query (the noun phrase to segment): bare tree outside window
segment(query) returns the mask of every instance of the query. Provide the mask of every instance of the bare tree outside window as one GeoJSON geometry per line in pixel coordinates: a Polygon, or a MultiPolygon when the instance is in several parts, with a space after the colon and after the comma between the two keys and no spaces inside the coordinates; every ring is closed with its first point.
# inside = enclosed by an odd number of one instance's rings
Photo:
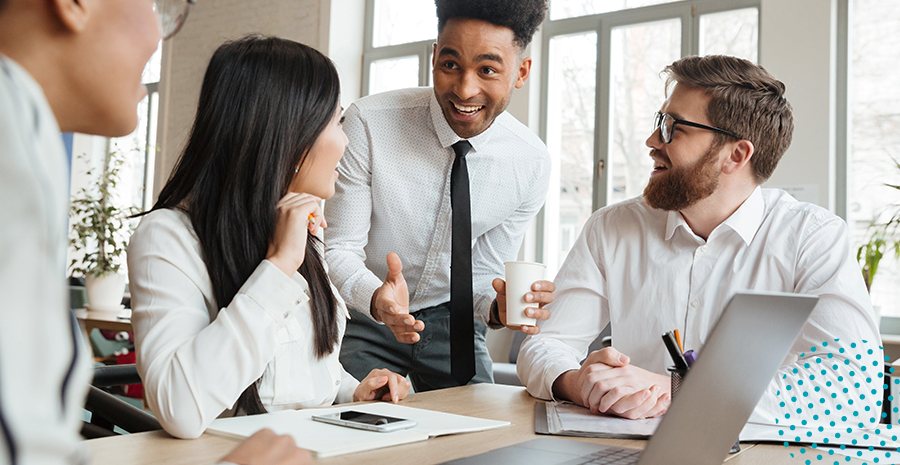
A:
{"type": "Polygon", "coordinates": [[[679,0],[551,0],[550,5],[550,18],[554,20],[573,17],[590,15],[603,13],[646,6],[673,2],[679,0]]]}
{"type": "Polygon", "coordinates": [[[121,198],[120,206],[127,207],[135,207],[142,210],[149,209],[152,202],[153,171],[156,152],[156,137],[159,102],[157,88],[161,70],[161,43],[145,67],[142,76],[142,82],[148,86],[148,95],[138,105],[138,123],[134,132],[126,136],[110,139],[109,144],[110,150],[116,150],[125,154],[125,162],[120,171],[120,180],[113,194],[121,198]]]}
{"type": "Polygon", "coordinates": [[[387,91],[418,86],[419,62],[418,56],[405,57],[380,60],[372,62],[368,94],[374,94],[387,91]]]}
{"type": "Polygon", "coordinates": [[[592,184],[594,177],[594,133],[597,34],[592,33],[553,37],[550,42],[550,52],[547,145],[553,161],[553,172],[547,201],[545,205],[545,252],[544,261],[553,276],[567,254],[585,222],[592,212],[592,184]]]}
{"type": "Polygon", "coordinates": [[[611,204],[641,195],[654,165],[644,141],[651,134],[654,114],[660,107],[665,98],[664,79],[659,75],[662,69],[680,57],[681,24],[678,19],[615,28],[612,32],[611,53],[611,135],[610,160],[611,192],[608,198],[611,204]]]}
{"type": "Polygon", "coordinates": [[[424,40],[433,39],[437,33],[437,21],[434,2],[430,0],[376,0],[374,10],[374,27],[373,46],[378,47],[402,44],[424,40]]]}
{"type": "Polygon", "coordinates": [[[758,63],[758,48],[759,12],[757,8],[742,9],[703,15],[700,19],[700,26],[699,49],[700,55],[728,55],[744,58],[754,63],[758,63]]]}
{"type": "MultiPolygon", "coordinates": [[[[872,221],[885,221],[884,214],[889,207],[892,211],[900,202],[900,192],[883,184],[900,184],[900,173],[895,164],[900,161],[900,78],[899,72],[900,50],[895,43],[894,35],[900,26],[900,3],[893,0],[856,0],[851,3],[849,108],[850,118],[850,145],[848,157],[848,219],[854,246],[858,246],[868,240],[867,228],[872,221]]],[[[873,303],[885,315],[900,317],[900,267],[892,252],[887,251],[879,266],[871,291],[873,303]]]]}
{"type": "MultiPolygon", "coordinates": [[[[553,277],[594,209],[596,199],[605,197],[608,204],[641,195],[653,166],[644,141],[652,131],[653,115],[664,99],[664,82],[659,73],[666,66],[681,56],[681,15],[669,20],[649,22],[656,14],[648,8],[641,15],[650,18],[612,29],[610,43],[598,43],[598,29],[554,32],[547,40],[546,127],[545,138],[553,161],[553,172],[543,215],[543,260],[550,270],[548,278],[553,277]],[[598,47],[606,47],[610,58],[609,75],[599,78],[609,80],[609,115],[596,115],[597,93],[598,47]],[[607,126],[595,127],[596,119],[608,125],[609,147],[596,154],[596,139],[601,129],[606,135],[607,126]],[[607,179],[598,178],[597,159],[604,160],[607,179]],[[598,182],[608,187],[604,197],[592,191],[598,182]]],[[[379,48],[380,59],[371,63],[367,90],[370,94],[419,84],[419,55],[408,56],[410,50],[397,47],[397,54],[384,55],[392,46],[432,39],[437,31],[433,2],[420,0],[375,0],[372,20],[373,46],[379,48]]],[[[701,15],[698,33],[702,54],[717,53],[741,56],[756,61],[758,45],[758,11],[755,7],[701,15]]],[[[670,3],[678,0],[550,0],[550,21],[594,14],[601,23],[604,13],[670,3]]]]}
{"type": "MultiPolygon", "coordinates": [[[[645,142],[652,131],[653,116],[665,99],[664,79],[659,75],[662,69],[681,57],[682,21],[679,17],[667,20],[635,23],[612,28],[609,43],[598,43],[596,32],[555,35],[549,39],[549,81],[547,87],[547,144],[554,161],[554,171],[544,213],[543,259],[553,275],[564,259],[594,208],[595,198],[603,198],[592,191],[598,176],[595,159],[604,160],[607,204],[641,196],[653,167],[645,142]],[[595,115],[597,80],[597,47],[609,47],[609,76],[599,78],[609,80],[609,115],[595,115]],[[593,126],[596,118],[608,125],[610,146],[595,154],[595,139],[600,129],[593,126]]],[[[699,40],[702,54],[716,53],[740,56],[756,62],[758,53],[758,8],[746,8],[702,15],[700,21],[699,40]]],[[[598,14],[669,2],[662,0],[552,0],[551,19],[598,14]]]]}

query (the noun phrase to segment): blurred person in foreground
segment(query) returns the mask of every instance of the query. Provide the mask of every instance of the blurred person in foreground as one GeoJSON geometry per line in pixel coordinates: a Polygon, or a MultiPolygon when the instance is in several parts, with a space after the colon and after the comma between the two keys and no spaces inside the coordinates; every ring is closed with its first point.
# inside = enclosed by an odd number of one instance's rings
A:
{"type": "MultiPolygon", "coordinates": [[[[0,311],[0,464],[81,464],[89,461],[79,434],[81,414],[90,377],[89,350],[68,307],[68,294],[64,279],[67,236],[69,170],[60,132],[77,132],[112,137],[129,134],[137,126],[137,106],[148,90],[141,83],[141,73],[163,34],[176,32],[172,24],[154,13],[159,5],[150,0],[0,0],[0,225],[0,294],[5,299],[0,311]]],[[[311,462],[308,452],[298,449],[291,438],[262,430],[222,459],[235,464],[294,464],[311,462]]]]}

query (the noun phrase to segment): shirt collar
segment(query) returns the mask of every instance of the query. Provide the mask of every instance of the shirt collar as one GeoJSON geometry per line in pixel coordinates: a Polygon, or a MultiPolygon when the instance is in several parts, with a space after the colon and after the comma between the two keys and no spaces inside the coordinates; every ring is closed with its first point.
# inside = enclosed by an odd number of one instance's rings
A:
{"type": "MultiPolygon", "coordinates": [[[[457,142],[464,139],[457,135],[446,120],[432,87],[429,107],[433,125],[440,144],[444,148],[449,148],[457,142]]],[[[483,147],[488,146],[493,135],[496,131],[494,130],[497,125],[497,119],[502,118],[505,112],[499,115],[485,131],[467,140],[471,143],[473,152],[477,152],[479,147],[483,147]]]]}
{"type": "Polygon", "coordinates": [[[749,245],[761,225],[763,218],[765,206],[761,192],[761,188],[758,185],[753,192],[733,214],[719,226],[727,226],[738,234],[744,240],[745,244],[749,245]]]}
{"type": "Polygon", "coordinates": [[[690,232],[690,229],[680,212],[671,210],[667,212],[666,232],[665,239],[667,241],[671,239],[678,227],[682,226],[690,232]]]}
{"type": "MultiPolygon", "coordinates": [[[[725,220],[722,224],[715,228],[714,232],[723,226],[727,226],[738,234],[748,246],[752,241],[762,222],[765,207],[761,192],[761,188],[758,185],[753,192],[734,213],[725,220]]],[[[678,227],[682,226],[690,232],[690,228],[679,211],[667,211],[667,218],[665,240],[668,241],[674,234],[678,227]]]]}

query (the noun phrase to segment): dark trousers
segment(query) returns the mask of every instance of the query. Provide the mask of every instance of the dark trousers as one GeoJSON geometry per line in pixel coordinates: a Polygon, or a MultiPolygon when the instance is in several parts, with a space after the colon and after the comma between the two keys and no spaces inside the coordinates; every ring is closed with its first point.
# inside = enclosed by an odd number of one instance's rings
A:
{"type": "MultiPolygon", "coordinates": [[[[404,376],[408,375],[416,392],[459,386],[450,373],[449,309],[446,303],[437,306],[424,309],[412,314],[419,320],[423,321],[425,328],[419,334],[421,339],[415,344],[399,343],[387,326],[378,324],[365,315],[351,309],[351,318],[348,322],[341,346],[340,361],[344,369],[361,381],[372,369],[385,368],[404,376]]],[[[475,358],[476,374],[468,384],[493,382],[492,363],[485,344],[487,326],[475,319],[475,358]]]]}

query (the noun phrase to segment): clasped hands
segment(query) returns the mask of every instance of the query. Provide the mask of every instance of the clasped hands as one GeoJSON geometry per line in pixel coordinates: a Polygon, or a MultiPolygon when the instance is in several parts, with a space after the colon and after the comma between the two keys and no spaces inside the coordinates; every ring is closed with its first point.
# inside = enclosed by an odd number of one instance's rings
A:
{"type": "Polygon", "coordinates": [[[553,385],[554,396],[571,401],[588,408],[594,413],[601,413],[618,416],[629,419],[652,418],[664,414],[671,403],[670,380],[668,376],[654,373],[630,364],[630,358],[611,347],[590,353],[580,369],[567,371],[557,378],[553,385]]]}
{"type": "MultiPolygon", "coordinates": [[[[388,269],[383,285],[374,292],[370,304],[371,314],[376,320],[384,323],[392,332],[399,342],[411,344],[419,341],[420,337],[418,333],[424,329],[424,323],[414,318],[409,312],[409,297],[407,284],[402,274],[402,264],[398,255],[392,252],[386,257],[388,269]]],[[[537,305],[526,309],[526,316],[546,321],[550,316],[550,312],[542,307],[553,301],[554,284],[549,281],[536,281],[531,292],[525,295],[525,300],[537,305]]],[[[505,282],[497,277],[492,283],[497,294],[495,298],[501,323],[513,330],[520,330],[527,334],[536,334],[540,332],[540,327],[530,325],[514,326],[506,325],[506,311],[505,282]]]]}

